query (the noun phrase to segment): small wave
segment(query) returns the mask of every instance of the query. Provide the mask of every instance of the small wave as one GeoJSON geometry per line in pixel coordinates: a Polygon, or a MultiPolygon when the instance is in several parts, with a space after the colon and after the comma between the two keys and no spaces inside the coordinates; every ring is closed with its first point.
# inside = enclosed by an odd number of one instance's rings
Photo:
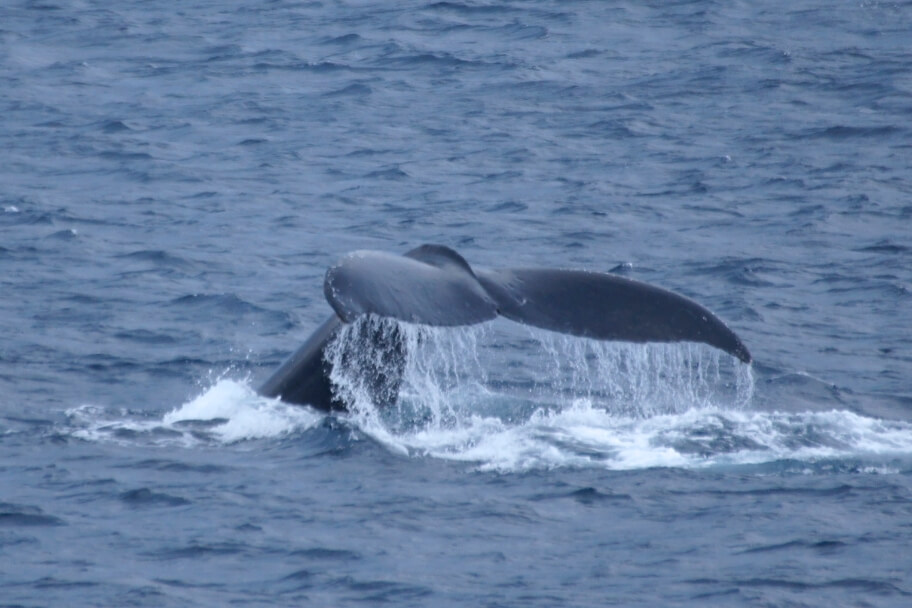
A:
{"type": "Polygon", "coordinates": [[[31,505],[23,505],[12,503],[0,502],[0,527],[48,526],[56,526],[65,525],[65,522],[57,517],[45,514],[41,508],[31,505]]]}
{"type": "Polygon", "coordinates": [[[202,444],[234,443],[246,440],[280,438],[315,426],[324,417],[308,408],[303,408],[260,396],[244,381],[222,378],[196,397],[160,417],[122,411],[113,412],[96,406],[84,405],[67,411],[71,436],[88,441],[107,441],[161,445],[179,445],[190,447],[202,444]]]}
{"type": "Polygon", "coordinates": [[[163,423],[167,425],[177,425],[201,421],[224,421],[211,428],[210,432],[227,442],[282,436],[314,425],[323,417],[307,409],[259,396],[247,383],[224,379],[194,399],[164,416],[163,423]]]}
{"type": "Polygon", "coordinates": [[[902,128],[891,125],[858,126],[850,125],[837,125],[826,128],[813,130],[807,136],[811,138],[820,138],[836,140],[841,140],[857,138],[878,137],[887,137],[902,132],[902,128]]]}
{"type": "Polygon", "coordinates": [[[127,505],[133,507],[158,506],[182,506],[190,504],[190,501],[181,497],[162,493],[154,492],[144,487],[124,492],[119,495],[120,500],[127,505]]]}

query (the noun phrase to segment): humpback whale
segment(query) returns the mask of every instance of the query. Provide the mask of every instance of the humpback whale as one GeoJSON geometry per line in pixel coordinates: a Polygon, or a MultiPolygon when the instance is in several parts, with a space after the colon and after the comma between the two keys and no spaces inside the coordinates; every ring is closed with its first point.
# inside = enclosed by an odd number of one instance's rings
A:
{"type": "MultiPolygon", "coordinates": [[[[701,342],[719,349],[748,364],[752,356],[737,335],[709,310],[687,297],[659,287],[612,274],[592,271],[537,268],[497,269],[473,268],[459,253],[443,245],[424,244],[402,255],[378,251],[358,251],[348,254],[327,270],[324,281],[324,295],[334,312],[257,390],[262,395],[327,411],[347,409],[330,381],[332,366],[325,351],[344,325],[354,323],[366,315],[431,326],[458,326],[476,324],[502,316],[510,320],[548,330],[592,339],[634,342],[701,342]]],[[[371,376],[371,396],[378,405],[395,403],[407,354],[395,331],[378,331],[363,323],[358,330],[381,356],[356,358],[371,376]]]]}

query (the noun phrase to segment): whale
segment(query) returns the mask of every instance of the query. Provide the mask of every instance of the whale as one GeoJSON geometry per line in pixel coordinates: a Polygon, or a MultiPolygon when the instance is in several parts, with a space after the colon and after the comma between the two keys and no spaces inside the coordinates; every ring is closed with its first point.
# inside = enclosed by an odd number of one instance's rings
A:
{"type": "Polygon", "coordinates": [[[747,365],[753,358],[741,339],[718,317],[696,301],[668,289],[606,272],[571,269],[531,268],[496,269],[471,266],[460,254],[445,245],[424,244],[403,254],[365,250],[348,253],[324,273],[324,295],[333,312],[257,389],[260,395],[329,412],[348,410],[350,406],[332,382],[333,365],[327,349],[339,339],[345,326],[358,328],[354,335],[362,346],[350,350],[348,361],[363,368],[372,402],[384,407],[395,403],[408,354],[396,322],[438,327],[470,326],[500,317],[538,328],[589,339],[638,343],[663,342],[696,342],[717,348],[747,365]],[[386,326],[360,322],[364,319],[390,320],[386,326]],[[371,356],[360,356],[364,344],[370,344],[371,356]]]}

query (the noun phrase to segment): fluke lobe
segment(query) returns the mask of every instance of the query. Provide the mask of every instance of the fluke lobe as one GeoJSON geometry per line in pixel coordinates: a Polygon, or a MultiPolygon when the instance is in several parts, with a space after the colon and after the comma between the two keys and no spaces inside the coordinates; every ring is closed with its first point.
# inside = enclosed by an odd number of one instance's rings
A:
{"type": "MultiPolygon", "coordinates": [[[[335,312],[258,388],[261,395],[329,411],[347,409],[330,382],[332,368],[325,351],[343,324],[350,324],[366,314],[429,326],[456,326],[480,323],[499,316],[547,330],[595,339],[635,342],[701,342],[720,349],[748,364],[752,355],[738,337],[713,313],[689,298],[655,286],[611,274],[580,270],[524,268],[518,269],[474,269],[456,252],[446,246],[425,244],[402,255],[376,251],[359,251],[348,254],[326,272],[324,284],[325,297],[335,312]]],[[[379,356],[354,359],[371,368],[363,371],[370,376],[371,395],[379,406],[395,403],[407,353],[396,331],[378,331],[365,324],[358,337],[378,350],[379,356]]]]}

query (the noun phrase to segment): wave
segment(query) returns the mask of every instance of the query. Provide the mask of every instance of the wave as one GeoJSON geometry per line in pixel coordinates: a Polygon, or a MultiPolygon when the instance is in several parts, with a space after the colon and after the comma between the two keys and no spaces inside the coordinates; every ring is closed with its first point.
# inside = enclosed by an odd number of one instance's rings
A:
{"type": "Polygon", "coordinates": [[[159,417],[136,412],[110,411],[93,405],[85,405],[67,410],[70,436],[89,441],[111,441],[123,443],[138,443],[167,446],[177,445],[190,448],[203,444],[227,444],[258,439],[269,439],[287,436],[316,426],[324,417],[310,409],[287,404],[258,395],[247,381],[221,377],[201,394],[159,417]]]}

